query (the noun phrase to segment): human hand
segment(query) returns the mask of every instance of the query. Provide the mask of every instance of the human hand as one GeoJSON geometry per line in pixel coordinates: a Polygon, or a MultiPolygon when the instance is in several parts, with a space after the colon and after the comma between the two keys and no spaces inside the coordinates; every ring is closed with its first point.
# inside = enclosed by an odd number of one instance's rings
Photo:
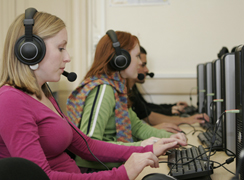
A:
{"type": "Polygon", "coordinates": [[[182,131],[178,126],[172,123],[162,122],[164,123],[161,123],[152,127],[159,129],[163,129],[169,132],[176,133],[180,131],[182,131]]]}
{"type": "Polygon", "coordinates": [[[188,105],[186,102],[182,101],[178,101],[176,105],[177,106],[182,106],[187,107],[188,105]]]}
{"type": "Polygon", "coordinates": [[[156,156],[164,155],[169,149],[178,148],[180,144],[181,145],[187,145],[187,144],[178,139],[174,138],[162,138],[159,140],[154,144],[153,145],[153,151],[156,156]]]}
{"type": "Polygon", "coordinates": [[[180,132],[179,133],[171,135],[170,138],[174,138],[179,140],[179,142],[178,143],[183,146],[187,145],[187,139],[184,133],[180,132]]]}
{"type": "Polygon", "coordinates": [[[126,170],[128,176],[130,180],[131,180],[135,179],[142,170],[147,166],[149,166],[153,168],[158,168],[159,166],[158,158],[157,157],[154,153],[150,152],[145,152],[147,153],[133,153],[125,163],[124,166],[126,170]]]}
{"type": "Polygon", "coordinates": [[[206,121],[209,122],[209,116],[205,113],[201,114],[196,114],[189,117],[183,118],[185,119],[185,123],[191,124],[198,123],[205,123],[206,121]]]}
{"type": "Polygon", "coordinates": [[[209,121],[209,116],[205,113],[202,114],[202,119],[207,121],[208,123],[209,121]]]}
{"type": "Polygon", "coordinates": [[[151,137],[147,139],[142,141],[141,144],[142,147],[144,147],[148,145],[151,145],[158,141],[160,138],[155,137],[151,137]]]}
{"type": "Polygon", "coordinates": [[[148,139],[153,140],[153,154],[152,152],[140,153],[133,153],[125,163],[124,165],[128,176],[130,180],[135,179],[142,170],[147,166],[149,166],[153,168],[158,168],[159,166],[158,160],[157,156],[164,155],[169,149],[178,148],[180,144],[181,145],[183,146],[187,144],[182,141],[182,140],[175,138],[157,138],[153,137],[148,139]]]}
{"type": "Polygon", "coordinates": [[[184,105],[180,105],[178,106],[172,106],[171,110],[172,112],[172,114],[180,114],[181,112],[185,112],[184,108],[186,107],[184,105]]]}

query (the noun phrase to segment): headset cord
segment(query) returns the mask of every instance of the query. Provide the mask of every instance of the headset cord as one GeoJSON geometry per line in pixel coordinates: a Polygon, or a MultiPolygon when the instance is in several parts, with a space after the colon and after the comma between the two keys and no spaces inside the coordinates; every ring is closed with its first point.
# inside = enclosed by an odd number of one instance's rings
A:
{"type": "Polygon", "coordinates": [[[96,157],[90,149],[90,148],[87,141],[86,140],[73,126],[74,125],[70,125],[72,124],[65,118],[66,120],[69,124],[76,132],[77,133],[81,136],[79,137],[83,137],[82,138],[86,144],[89,151],[96,160],[100,163],[108,170],[110,170],[105,164],[96,157]]]}
{"type": "Polygon", "coordinates": [[[207,164],[207,168],[209,168],[210,157],[211,151],[214,145],[216,139],[217,131],[219,127],[221,121],[220,118],[225,114],[225,110],[220,116],[216,122],[215,126],[213,127],[215,127],[214,131],[210,144],[210,146],[209,150],[210,148],[209,152],[207,164]]]}
{"type": "MultiPolygon", "coordinates": [[[[232,158],[236,158],[236,154],[232,151],[226,148],[221,148],[221,150],[230,152],[232,155],[229,155],[234,157],[232,158]]],[[[209,147],[208,147],[204,149],[209,149],[209,147]]]]}
{"type": "MultiPolygon", "coordinates": [[[[220,165],[216,167],[213,167],[213,169],[218,169],[216,168],[222,167],[227,171],[230,173],[235,175],[235,173],[228,169],[223,165],[227,164],[231,164],[229,163],[233,162],[234,159],[230,160],[230,158],[228,159],[223,163],[222,164],[216,161],[210,160],[210,162],[215,163],[220,165]]],[[[188,156],[188,159],[192,159],[192,160],[185,163],[179,163],[181,164],[177,163],[173,163],[166,161],[161,161],[158,163],[165,163],[172,164],[172,166],[181,165],[185,165],[193,161],[193,160],[197,160],[208,161],[200,158],[189,158],[188,156]]],[[[171,168],[168,174],[169,176],[173,168],[171,168]]],[[[182,157],[184,158],[180,158],[179,161],[185,158],[187,157],[182,157]]],[[[234,180],[239,180],[237,179],[231,179],[234,180]]]]}
{"type": "Polygon", "coordinates": [[[210,115],[211,121],[209,122],[213,122],[213,112],[214,110],[213,109],[214,101],[212,101],[209,106],[210,108],[210,115]]]}
{"type": "Polygon", "coordinates": [[[108,170],[110,170],[107,166],[94,155],[89,146],[87,141],[86,140],[76,129],[67,119],[65,115],[63,113],[58,103],[54,97],[53,93],[50,88],[48,84],[46,83],[47,86],[51,94],[55,101],[58,106],[59,109],[62,114],[62,115],[68,123],[72,128],[84,141],[85,142],[88,149],[92,156],[100,163],[108,170]]]}
{"type": "MultiPolygon", "coordinates": [[[[202,155],[207,153],[209,151],[205,151],[207,152],[204,152],[200,154],[194,158],[191,158],[193,159],[187,162],[178,164],[180,163],[177,163],[183,159],[187,158],[189,157],[183,157],[179,159],[174,163],[168,162],[168,163],[172,164],[172,165],[168,174],[169,176],[171,172],[174,167],[174,166],[179,165],[185,165],[190,163],[191,162],[192,162],[199,157],[203,156],[202,155]]],[[[197,159],[200,160],[204,160],[202,159],[197,159]]],[[[160,161],[159,163],[161,163],[160,161]]]]}
{"type": "MultiPolygon", "coordinates": [[[[169,176],[171,172],[174,167],[174,166],[178,165],[182,165],[182,166],[190,163],[194,161],[194,160],[198,160],[209,161],[215,163],[220,165],[216,167],[213,167],[213,169],[218,169],[216,168],[222,167],[229,172],[233,174],[234,174],[234,173],[225,167],[224,164],[229,164],[233,162],[234,161],[234,157],[230,158],[229,158],[223,163],[222,164],[216,161],[211,160],[207,159],[208,160],[204,159],[198,157],[200,157],[204,154],[207,154],[205,153],[209,152],[211,153],[210,149],[209,151],[204,151],[206,152],[200,154],[196,157],[195,158],[185,157],[181,157],[181,158],[177,160],[178,161],[174,163],[167,161],[159,161],[159,163],[165,163],[172,164],[172,165],[168,174],[169,176]],[[183,159],[186,159],[184,158],[188,158],[189,161],[184,163],[177,163],[183,159]],[[189,160],[190,159],[192,160],[189,160]]],[[[231,152],[234,154],[233,152],[229,150],[231,152]]],[[[210,155],[212,156],[215,154],[210,155]]]]}

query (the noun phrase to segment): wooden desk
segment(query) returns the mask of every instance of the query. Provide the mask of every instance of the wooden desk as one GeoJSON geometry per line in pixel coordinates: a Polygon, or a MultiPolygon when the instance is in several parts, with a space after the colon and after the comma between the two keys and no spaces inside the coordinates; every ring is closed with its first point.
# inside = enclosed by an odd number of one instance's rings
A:
{"type": "MultiPolygon", "coordinates": [[[[155,168],[147,167],[142,171],[136,179],[136,180],[140,180],[146,175],[152,173],[159,173],[168,174],[169,170],[168,165],[165,163],[160,163],[160,167],[159,168],[155,168]]],[[[232,174],[227,171],[222,167],[218,167],[220,168],[214,169],[214,173],[211,176],[212,180],[230,180],[233,176],[232,174]]],[[[220,163],[224,163],[226,159],[230,158],[222,151],[217,151],[215,155],[211,156],[211,158],[209,159],[216,161],[220,163]]],[[[197,131],[193,136],[192,133],[191,133],[187,135],[188,141],[188,143],[196,146],[201,145],[202,145],[197,136],[197,135],[202,132],[197,131]]],[[[235,161],[228,165],[224,165],[226,168],[235,173],[236,169],[236,163],[235,161]]],[[[181,125],[180,127],[186,134],[194,129],[188,125],[181,125]]],[[[197,129],[195,130],[204,130],[198,125],[200,124],[196,124],[192,125],[197,129]]],[[[162,156],[158,159],[160,159],[160,161],[167,161],[167,156],[162,156]]],[[[214,166],[219,166],[216,164],[214,164],[214,166]]]]}

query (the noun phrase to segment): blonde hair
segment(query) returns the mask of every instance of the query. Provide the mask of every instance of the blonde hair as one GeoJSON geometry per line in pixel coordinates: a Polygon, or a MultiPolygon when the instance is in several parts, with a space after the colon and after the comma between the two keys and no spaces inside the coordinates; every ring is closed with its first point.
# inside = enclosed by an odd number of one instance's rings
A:
{"type": "MultiPolygon", "coordinates": [[[[30,69],[28,65],[21,63],[16,57],[14,53],[14,47],[16,42],[19,38],[25,34],[25,28],[23,23],[24,17],[25,19],[25,14],[20,14],[14,21],[10,26],[7,33],[5,41],[1,65],[0,70],[0,87],[6,84],[13,86],[21,90],[30,94],[35,94],[39,100],[41,97],[41,91],[43,91],[46,96],[49,97],[50,93],[48,89],[46,84],[42,85],[42,89],[39,88],[34,72],[30,69]]],[[[33,34],[39,36],[44,40],[54,36],[65,27],[64,22],[59,18],[53,15],[47,13],[41,12],[36,12],[33,19],[34,19],[35,23],[33,27],[33,34]]]]}

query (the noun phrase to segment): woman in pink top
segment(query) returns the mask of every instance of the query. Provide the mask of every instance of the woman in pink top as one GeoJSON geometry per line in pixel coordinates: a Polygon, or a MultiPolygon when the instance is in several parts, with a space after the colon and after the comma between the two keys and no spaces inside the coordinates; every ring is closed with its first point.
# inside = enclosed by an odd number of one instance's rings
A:
{"type": "Polygon", "coordinates": [[[159,167],[157,156],[161,155],[168,149],[177,147],[177,144],[186,145],[182,140],[171,138],[158,140],[155,144],[144,147],[125,146],[113,144],[91,139],[84,134],[77,128],[72,126],[68,119],[60,110],[57,104],[48,89],[46,82],[57,82],[64,71],[66,63],[70,62],[70,56],[66,50],[66,46],[68,41],[67,33],[64,22],[57,17],[46,13],[38,12],[33,8],[29,8],[12,23],[7,34],[5,42],[0,73],[0,159],[10,157],[18,157],[27,159],[39,165],[45,172],[51,180],[66,180],[93,179],[134,179],[146,166],[159,167]],[[82,174],[73,159],[65,152],[66,149],[86,160],[97,161],[88,149],[88,145],[95,156],[103,162],[126,162],[121,166],[108,171],[103,171],[96,173],[82,174]]]}

